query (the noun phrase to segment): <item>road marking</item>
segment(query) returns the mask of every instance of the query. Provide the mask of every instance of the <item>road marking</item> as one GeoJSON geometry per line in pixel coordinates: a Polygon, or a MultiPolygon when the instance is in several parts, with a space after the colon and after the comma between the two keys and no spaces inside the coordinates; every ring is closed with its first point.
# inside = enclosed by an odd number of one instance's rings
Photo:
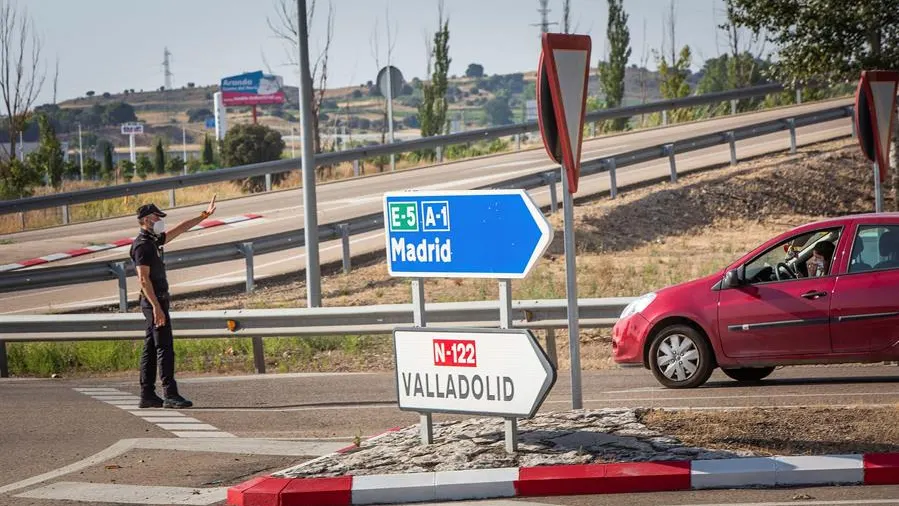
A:
{"type": "Polygon", "coordinates": [[[63,481],[55,483],[14,496],[16,497],[51,500],[66,500],[82,502],[92,502],[138,504],[171,504],[204,506],[226,500],[228,487],[202,488],[170,487],[91,483],[67,482],[63,481]]]}
{"type": "Polygon", "coordinates": [[[199,420],[188,417],[174,410],[160,409],[140,409],[138,396],[112,388],[74,388],[74,390],[98,400],[126,411],[148,422],[154,424],[161,429],[168,431],[180,438],[193,438],[197,437],[212,438],[218,437],[225,438],[234,438],[234,435],[223,431],[209,424],[204,423],[199,420]]]}

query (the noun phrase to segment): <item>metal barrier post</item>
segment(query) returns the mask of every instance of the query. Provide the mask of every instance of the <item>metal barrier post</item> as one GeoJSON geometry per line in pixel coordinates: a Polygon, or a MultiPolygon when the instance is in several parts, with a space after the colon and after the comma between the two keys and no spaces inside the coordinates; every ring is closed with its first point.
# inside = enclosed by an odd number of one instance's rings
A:
{"type": "Polygon", "coordinates": [[[801,88],[797,88],[795,92],[796,98],[796,104],[802,104],[802,97],[801,88]]]}
{"type": "Polygon", "coordinates": [[[62,217],[63,225],[68,225],[70,222],[69,207],[67,204],[60,207],[62,213],[62,217]]]}
{"type": "Polygon", "coordinates": [[[1,340],[0,341],[0,378],[9,378],[8,358],[6,346],[6,342],[1,340]]]}
{"type": "Polygon", "coordinates": [[[22,230],[24,231],[26,227],[25,222],[25,215],[24,211],[19,213],[21,229],[22,230]]]}
{"type": "Polygon", "coordinates": [[[677,173],[675,157],[675,153],[674,144],[667,144],[664,148],[669,160],[670,174],[670,179],[671,183],[677,183],[677,173]]]}
{"type": "Polygon", "coordinates": [[[591,138],[596,137],[596,124],[595,122],[591,122],[590,125],[590,136],[591,138]]]}
{"type": "Polygon", "coordinates": [[[268,174],[265,174],[265,190],[266,192],[270,192],[272,188],[272,176],[269,172],[268,174]]]}
{"type": "Polygon", "coordinates": [[[737,111],[737,106],[738,100],[734,99],[733,98],[730,102],[731,108],[731,115],[736,115],[737,111]]]}
{"type": "Polygon", "coordinates": [[[668,125],[668,112],[667,110],[663,110],[662,113],[662,124],[666,126],[668,125]]]}
{"type": "Polygon", "coordinates": [[[731,131],[726,133],[726,136],[728,140],[730,149],[730,165],[733,166],[737,164],[737,159],[735,143],[735,137],[734,132],[731,131]]]}
{"type": "Polygon", "coordinates": [[[550,210],[551,214],[556,213],[558,208],[557,188],[554,176],[552,175],[545,175],[543,178],[545,182],[549,186],[550,202],[550,210]]]}
{"type": "Polygon", "coordinates": [[[354,177],[358,177],[360,174],[360,170],[359,161],[360,160],[357,159],[353,160],[353,171],[354,177]]]}
{"type": "Polygon", "coordinates": [[[246,293],[252,293],[254,290],[254,251],[252,242],[244,242],[237,246],[242,255],[244,255],[246,267],[246,293]]]}
{"type": "Polygon", "coordinates": [[[252,343],[254,363],[255,372],[258,374],[266,374],[266,368],[264,352],[264,344],[261,337],[252,337],[252,343]]]}
{"type": "Polygon", "coordinates": [[[176,207],[175,189],[173,187],[170,191],[169,198],[169,207],[172,208],[176,207]]]}
{"type": "Polygon", "coordinates": [[[438,146],[436,149],[436,156],[438,164],[443,162],[443,151],[442,146],[438,146]]]}
{"type": "Polygon", "coordinates": [[[851,125],[851,135],[854,139],[857,136],[855,119],[854,118],[854,107],[851,106],[846,108],[847,114],[849,116],[851,125]]]}
{"type": "Polygon", "coordinates": [[[349,228],[348,224],[339,224],[338,227],[341,236],[342,252],[343,270],[344,274],[348,274],[351,269],[350,240],[349,237],[349,228]]]}
{"type": "Polygon", "coordinates": [[[127,304],[128,300],[127,295],[127,282],[126,271],[124,262],[117,262],[110,265],[110,269],[118,278],[119,300],[120,310],[121,314],[127,312],[127,304]]]}
{"type": "Polygon", "coordinates": [[[521,134],[516,134],[515,136],[516,150],[521,150],[521,134]]]}
{"type": "Polygon", "coordinates": [[[794,155],[797,151],[796,142],[796,134],[795,119],[790,117],[787,121],[789,126],[790,140],[790,153],[794,155]]]}
{"type": "Polygon", "coordinates": [[[606,162],[609,168],[610,184],[610,196],[613,200],[617,195],[617,184],[616,167],[616,163],[615,158],[609,158],[606,162]]]}
{"type": "Polygon", "coordinates": [[[553,366],[557,368],[558,366],[558,360],[555,335],[555,330],[552,328],[547,328],[545,338],[546,351],[549,359],[553,366]]]}

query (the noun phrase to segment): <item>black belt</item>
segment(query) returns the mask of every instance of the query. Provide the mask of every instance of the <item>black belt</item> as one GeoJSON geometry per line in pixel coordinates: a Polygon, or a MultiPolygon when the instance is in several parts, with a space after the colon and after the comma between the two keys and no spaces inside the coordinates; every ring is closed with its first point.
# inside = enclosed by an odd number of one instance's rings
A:
{"type": "MultiPolygon", "coordinates": [[[[170,300],[170,294],[167,292],[163,294],[155,294],[157,300],[170,300]]],[[[141,292],[139,297],[146,298],[144,293],[142,292],[141,292]]]]}

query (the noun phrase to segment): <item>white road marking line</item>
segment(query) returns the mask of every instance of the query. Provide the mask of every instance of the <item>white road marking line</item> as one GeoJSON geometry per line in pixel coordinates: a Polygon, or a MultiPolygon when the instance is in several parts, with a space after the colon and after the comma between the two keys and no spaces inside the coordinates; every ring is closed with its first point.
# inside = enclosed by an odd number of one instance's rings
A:
{"type": "Polygon", "coordinates": [[[66,500],[82,502],[92,502],[138,504],[171,504],[204,506],[210,505],[227,499],[227,487],[203,488],[171,487],[69,482],[64,482],[55,483],[17,495],[14,497],[53,500],[66,500]]]}
{"type": "Polygon", "coordinates": [[[175,431],[171,433],[173,433],[176,437],[181,438],[234,438],[234,435],[226,432],[200,431],[191,431],[187,432],[179,431],[175,431]]]}
{"type": "Polygon", "coordinates": [[[168,431],[190,431],[194,430],[201,431],[218,431],[218,429],[211,425],[203,423],[157,423],[156,425],[161,428],[168,431]]]}
{"type": "Polygon", "coordinates": [[[73,390],[105,403],[126,411],[179,437],[236,437],[231,434],[223,431],[211,425],[172,410],[160,409],[139,409],[139,396],[113,388],[74,388],[73,390]],[[191,433],[201,434],[197,436],[186,435],[191,433]]]}

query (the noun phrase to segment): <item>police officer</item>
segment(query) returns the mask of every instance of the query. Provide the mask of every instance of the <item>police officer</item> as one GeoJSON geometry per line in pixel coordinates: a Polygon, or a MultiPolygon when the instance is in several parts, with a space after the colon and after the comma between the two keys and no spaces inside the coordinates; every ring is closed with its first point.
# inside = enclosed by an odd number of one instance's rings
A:
{"type": "Polygon", "coordinates": [[[130,255],[135,267],[141,288],[140,307],[146,319],[146,338],[140,362],[140,381],[141,391],[140,408],[167,408],[180,409],[192,407],[192,402],[180,396],[174,376],[174,363],[173,334],[169,315],[170,297],[164,262],[163,246],[213,214],[216,208],[215,195],[207,208],[198,217],[185,220],[167,232],[163,218],[167,215],[152,203],[138,207],[137,216],[141,231],[131,245],[130,255]],[[155,381],[157,365],[165,399],[160,398],[155,391],[155,381]]]}

